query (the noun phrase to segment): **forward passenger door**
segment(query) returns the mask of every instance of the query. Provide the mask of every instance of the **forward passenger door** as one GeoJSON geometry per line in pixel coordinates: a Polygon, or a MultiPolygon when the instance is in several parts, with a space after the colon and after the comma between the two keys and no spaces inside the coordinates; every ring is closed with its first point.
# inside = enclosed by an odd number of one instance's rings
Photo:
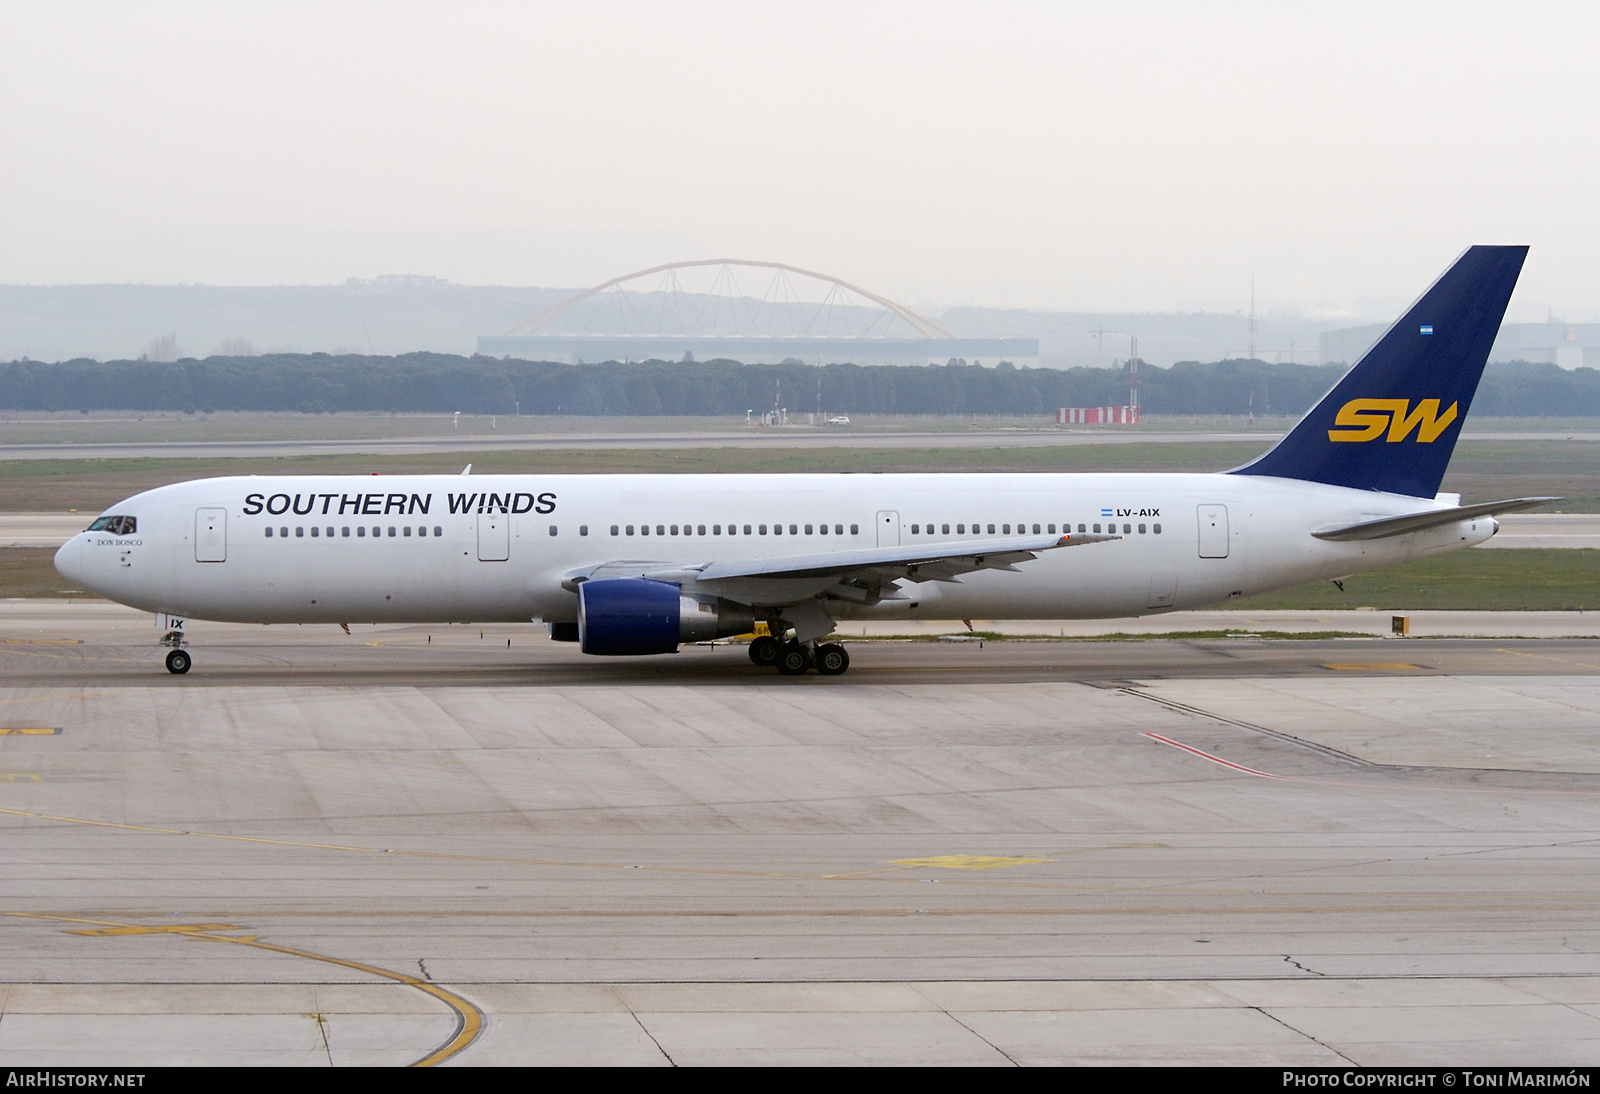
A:
{"type": "Polygon", "coordinates": [[[226,508],[197,508],[195,523],[195,558],[197,562],[226,562],[226,508]]]}

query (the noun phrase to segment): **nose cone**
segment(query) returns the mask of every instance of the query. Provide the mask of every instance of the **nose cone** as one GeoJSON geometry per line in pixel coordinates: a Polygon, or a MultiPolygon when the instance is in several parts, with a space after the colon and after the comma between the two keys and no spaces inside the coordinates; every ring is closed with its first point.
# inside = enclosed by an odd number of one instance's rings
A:
{"type": "Polygon", "coordinates": [[[69,540],[59,549],[54,557],[54,565],[58,572],[76,587],[82,585],[83,557],[84,545],[82,536],[78,535],[69,540]]]}

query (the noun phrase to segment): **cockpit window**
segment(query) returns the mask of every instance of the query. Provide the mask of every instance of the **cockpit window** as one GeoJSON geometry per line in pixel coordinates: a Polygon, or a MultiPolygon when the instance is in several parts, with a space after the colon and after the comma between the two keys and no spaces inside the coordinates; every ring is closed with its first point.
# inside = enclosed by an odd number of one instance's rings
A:
{"type": "Polygon", "coordinates": [[[102,531],[107,529],[109,524],[113,519],[120,520],[120,518],[106,517],[100,517],[93,522],[87,531],[102,531]]]}
{"type": "Polygon", "coordinates": [[[103,531],[115,535],[131,535],[135,533],[137,525],[135,516],[114,516],[100,517],[92,523],[88,531],[103,531]]]}

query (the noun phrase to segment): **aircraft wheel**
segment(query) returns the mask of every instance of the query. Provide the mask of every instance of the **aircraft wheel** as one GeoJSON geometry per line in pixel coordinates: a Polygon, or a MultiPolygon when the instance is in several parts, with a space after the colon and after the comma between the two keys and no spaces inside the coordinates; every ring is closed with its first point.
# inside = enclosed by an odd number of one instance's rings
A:
{"type": "Polygon", "coordinates": [[[775,664],[779,672],[785,675],[803,675],[810,666],[810,659],[805,648],[799,642],[791,642],[784,645],[779,652],[775,664]]]}
{"type": "Polygon", "coordinates": [[[751,661],[758,666],[771,667],[776,663],[780,648],[778,641],[770,636],[760,636],[751,641],[748,647],[748,653],[751,661]]]}
{"type": "Polygon", "coordinates": [[[817,670],[821,675],[843,675],[849,668],[849,655],[842,645],[835,643],[829,643],[818,647],[815,658],[817,670]]]}
{"type": "Polygon", "coordinates": [[[187,673],[191,667],[192,660],[189,654],[181,649],[173,649],[168,654],[165,661],[168,671],[173,674],[180,675],[187,673]]]}

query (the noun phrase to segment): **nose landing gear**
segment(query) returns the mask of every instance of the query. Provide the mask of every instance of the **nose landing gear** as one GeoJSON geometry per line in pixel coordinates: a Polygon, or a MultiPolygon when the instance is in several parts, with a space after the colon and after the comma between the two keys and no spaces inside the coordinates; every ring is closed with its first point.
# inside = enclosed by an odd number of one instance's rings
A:
{"type": "Polygon", "coordinates": [[[160,646],[169,648],[165,663],[169,672],[176,675],[186,674],[192,666],[192,657],[182,648],[185,642],[185,620],[181,617],[170,615],[158,616],[158,623],[169,628],[160,640],[160,646]]]}

